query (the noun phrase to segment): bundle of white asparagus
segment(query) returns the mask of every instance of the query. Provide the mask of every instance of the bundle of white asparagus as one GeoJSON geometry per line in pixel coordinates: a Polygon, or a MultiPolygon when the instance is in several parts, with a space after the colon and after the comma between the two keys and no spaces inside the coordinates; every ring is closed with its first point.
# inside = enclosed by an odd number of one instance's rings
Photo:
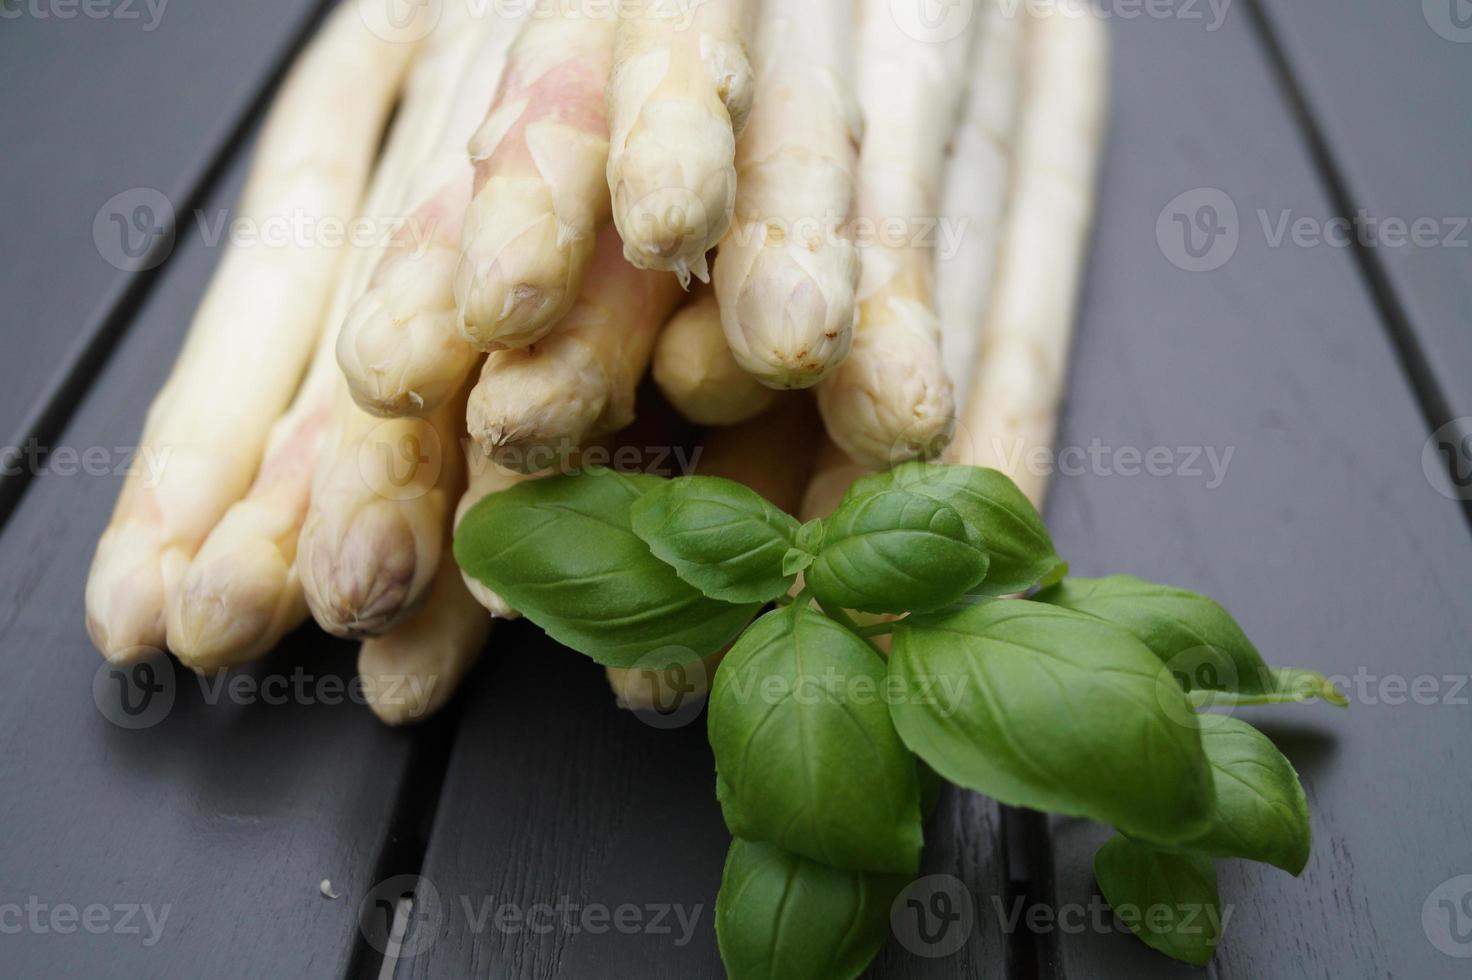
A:
{"type": "MultiPolygon", "coordinates": [[[[641,405],[705,426],[700,471],[743,481],[794,514],[824,515],[859,473],[948,452],[959,461],[998,466],[1051,443],[1093,207],[1093,185],[1103,130],[1106,52],[1099,23],[1064,3],[1046,16],[986,0],[954,38],[912,37],[926,0],[736,0],[608,5],[608,16],[553,0],[518,6],[447,4],[433,27],[396,37],[348,1],[330,17],[283,84],[260,139],[240,215],[259,222],[304,215],[354,228],[347,244],[228,245],[173,371],[149,412],[140,443],[167,463],[153,482],[130,476],[99,545],[86,590],[87,628],[106,658],[123,665],[168,649],[197,672],[231,668],[260,659],[310,616],[329,633],[362,641],[358,667],[371,708],[390,725],[421,720],[445,704],[486,644],[492,620],[516,611],[456,568],[449,544],[456,520],[484,496],[612,452],[641,405]]],[[[720,657],[684,669],[677,685],[655,672],[609,671],[620,704],[637,709],[703,693],[720,657]]],[[[1036,474],[1010,473],[1036,501],[1044,488],[1036,474]]]]}

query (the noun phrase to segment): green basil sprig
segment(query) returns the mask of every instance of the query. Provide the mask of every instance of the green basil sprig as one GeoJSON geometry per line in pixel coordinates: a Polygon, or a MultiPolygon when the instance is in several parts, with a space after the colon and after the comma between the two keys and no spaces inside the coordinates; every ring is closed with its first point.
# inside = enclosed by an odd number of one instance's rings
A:
{"type": "Polygon", "coordinates": [[[936,617],[912,618],[895,627],[891,673],[902,680],[907,695],[892,706],[893,719],[905,743],[947,779],[1009,804],[1092,818],[1152,840],[1179,843],[1197,837],[1209,827],[1213,803],[1212,782],[1197,727],[1180,719],[1194,720],[1184,691],[1166,690],[1178,703],[1157,705],[1159,662],[1134,636],[1092,617],[1037,603],[992,601],[936,617]],[[951,698],[923,696],[925,692],[951,692],[951,698]]]}
{"type": "Polygon", "coordinates": [[[885,664],[863,640],[814,609],[795,603],[762,616],[734,646],[717,672],[709,709],[709,737],[723,785],[722,804],[731,831],[840,868],[911,873],[917,870],[922,840],[918,765],[897,736],[883,697],[885,664]]]}
{"type": "Polygon", "coordinates": [[[715,675],[708,715],[718,801],[733,838],[717,903],[717,935],[728,974],[738,980],[856,977],[865,970],[887,935],[889,907],[918,869],[925,817],[934,808],[942,777],[1010,804],[1099,820],[1120,831],[1096,855],[1095,874],[1106,899],[1144,942],[1171,957],[1203,965],[1221,941],[1223,927],[1213,859],[1228,856],[1266,862],[1298,875],[1308,860],[1311,837],[1306,797],[1292,766],[1263,734],[1233,716],[1199,713],[1202,707],[1345,700],[1320,673],[1270,666],[1225,609],[1203,595],[1126,576],[1072,581],[1038,513],[1010,480],[994,470],[914,462],[856,482],[832,517],[802,525],[738,483],[701,477],[665,481],[598,470],[525,483],[486,498],[465,516],[454,549],[461,566],[558,639],[604,665],[654,667],[701,658],[734,642],[715,675]],[[880,623],[849,611],[901,617],[880,623]],[[1029,600],[999,600],[1039,588],[1029,600]],[[877,639],[892,633],[890,654],[877,639]]]}
{"type": "Polygon", "coordinates": [[[716,929],[721,952],[729,972],[733,977],[852,980],[862,975],[889,935],[891,905],[910,880],[909,876],[839,869],[786,852],[775,846],[734,837],[728,852],[716,909],[716,929]]]}
{"type": "Polygon", "coordinates": [[[930,496],[898,490],[883,490],[849,497],[824,524],[825,532],[822,544],[805,578],[818,600],[841,607],[876,613],[930,612],[953,605],[985,578],[990,560],[981,534],[951,506],[930,496]]]}
{"type": "Polygon", "coordinates": [[[465,571],[503,597],[557,641],[607,666],[657,669],[697,659],[720,650],[740,633],[760,606],[754,602],[735,604],[711,598],[681,579],[670,566],[656,557],[632,529],[630,508],[645,493],[665,485],[659,478],[592,468],[581,473],[526,482],[487,497],[466,513],[455,535],[455,557],[465,571]]]}
{"type": "Polygon", "coordinates": [[[1067,564],[1057,555],[1050,535],[1039,513],[1012,481],[1003,474],[992,469],[914,462],[856,481],[845,500],[887,489],[901,489],[911,493],[927,495],[952,507],[983,536],[990,558],[988,573],[976,594],[997,596],[1024,592],[1039,584],[1050,584],[1066,573],[1067,564]]]}
{"type": "Polygon", "coordinates": [[[1221,940],[1224,922],[1220,904],[1215,867],[1210,859],[1197,854],[1165,852],[1140,845],[1123,836],[1115,836],[1105,843],[1095,855],[1094,870],[1101,891],[1117,915],[1146,944],[1175,959],[1201,966],[1208,964],[1221,940]]]}
{"type": "Polygon", "coordinates": [[[709,597],[737,603],[770,601],[788,590],[796,574],[784,571],[784,557],[795,546],[799,523],[747,487],[727,480],[699,476],[667,482],[645,494],[631,508],[633,529],[655,555],[673,568],[680,578],[709,597]]]}

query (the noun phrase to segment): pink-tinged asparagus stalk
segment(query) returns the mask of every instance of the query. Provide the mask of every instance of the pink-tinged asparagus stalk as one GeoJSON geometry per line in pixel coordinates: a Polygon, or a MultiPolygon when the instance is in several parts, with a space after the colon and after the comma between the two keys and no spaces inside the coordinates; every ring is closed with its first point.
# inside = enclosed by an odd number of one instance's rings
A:
{"type": "Polygon", "coordinates": [[[687,287],[692,275],[708,281],[707,252],[721,240],[729,226],[737,190],[736,145],[752,108],[754,85],[746,48],[760,0],[700,0],[694,3],[649,1],[622,6],[607,97],[611,136],[606,179],[612,191],[613,216],[625,244],[625,256],[635,267],[674,272],[687,287]]]}
{"type": "Polygon", "coordinates": [[[1096,180],[1106,128],[1108,97],[1108,41],[1105,27],[1073,0],[1048,15],[1031,15],[1027,19],[1022,102],[1016,140],[1011,197],[970,400],[955,451],[958,461],[1003,470],[1040,509],[1046,492],[1047,470],[1025,466],[1036,453],[1053,447],[1096,200],[1096,180]]]}
{"type": "MultiPolygon", "coordinates": [[[[291,401],[316,344],[345,250],[316,241],[295,241],[281,247],[229,245],[192,324],[183,351],[148,414],[139,449],[168,461],[152,484],[130,475],[97,549],[86,589],[87,627],[94,642],[107,659],[126,664],[165,646],[168,601],[190,561],[227,509],[247,492],[265,451],[273,425],[291,401]]],[[[264,126],[238,217],[259,223],[304,215],[336,220],[356,213],[393,100],[417,48],[414,44],[386,39],[367,28],[352,3],[334,13],[288,75],[264,126]]]]}
{"type": "Polygon", "coordinates": [[[925,0],[859,0],[858,89],[866,129],[860,153],[856,214],[863,243],[859,317],[849,358],[818,387],[819,403],[831,438],[855,460],[873,467],[886,467],[909,459],[933,457],[945,449],[954,428],[954,398],[940,350],[940,329],[933,304],[933,243],[925,232],[937,217],[944,158],[965,87],[970,38],[968,31],[939,42],[904,26],[923,22],[925,0]]]}
{"type": "MultiPolygon", "coordinates": [[[[341,381],[333,356],[338,327],[356,297],[361,295],[382,252],[383,242],[356,237],[341,270],[311,366],[291,406],[273,428],[261,468],[246,497],[231,506],[189,565],[168,605],[168,644],[184,664],[201,671],[232,667],[261,657],[307,617],[307,606],[295,560],[300,532],[306,516],[317,457],[341,381]]],[[[370,225],[389,215],[404,195],[415,162],[422,158],[440,119],[445,96],[457,69],[456,43],[445,43],[450,34],[438,32],[415,64],[387,144],[381,156],[360,218],[370,225]]],[[[456,23],[447,17],[440,26],[450,28],[456,23]]]]}
{"type": "Polygon", "coordinates": [[[717,256],[714,280],[722,311],[725,333],[737,362],[764,384],[776,388],[805,388],[817,384],[848,355],[852,342],[860,258],[847,226],[854,199],[854,176],[861,121],[851,90],[852,48],[848,0],[787,0],[766,12],[757,35],[757,98],[748,127],[738,147],[737,168],[740,178],[734,223],[717,256]]]}
{"type": "Polygon", "coordinates": [[[448,116],[435,145],[415,161],[405,198],[412,211],[398,228],[374,272],[367,291],[355,303],[337,341],[336,357],[355,399],[367,412],[385,417],[431,413],[462,388],[480,356],[461,334],[453,287],[465,212],[470,203],[475,170],[465,150],[502,78],[509,49],[520,24],[514,20],[491,17],[463,33],[451,55],[464,62],[463,46],[476,47],[452,92],[447,94],[448,116]]]}
{"type": "Polygon", "coordinates": [[[683,293],[672,275],[635,269],[624,259],[617,231],[610,225],[600,237],[596,257],[579,301],[550,337],[529,347],[490,353],[469,401],[467,418],[470,434],[496,464],[516,472],[533,473],[558,465],[571,451],[604,434],[617,431],[633,421],[636,389],[648,366],[655,341],[683,293]]]}
{"type": "MultiPolygon", "coordinates": [[[[813,467],[813,443],[821,439],[821,425],[807,396],[783,396],[770,410],[740,425],[708,431],[699,464],[699,474],[733,480],[747,485],[786,512],[797,513],[813,467]]],[[[607,680],[621,707],[634,710],[670,712],[706,696],[725,650],[696,662],[659,670],[606,668],[607,680]]]]}
{"type": "Polygon", "coordinates": [[[714,291],[707,285],[695,290],[690,300],[671,319],[657,340],[652,365],[652,375],[670,404],[686,418],[700,425],[733,425],[747,420],[769,408],[779,396],[777,392],[762,385],[740,366],[731,352],[721,325],[721,311],[714,291]]]}
{"type": "Polygon", "coordinates": [[[454,287],[463,337],[472,345],[486,351],[527,346],[545,336],[571,308],[579,294],[594,251],[597,232],[609,219],[610,197],[604,173],[608,154],[608,128],[603,96],[610,69],[615,21],[606,13],[586,11],[557,0],[542,0],[526,19],[510,52],[506,73],[491,111],[470,144],[475,169],[472,201],[465,215],[454,287]]]}

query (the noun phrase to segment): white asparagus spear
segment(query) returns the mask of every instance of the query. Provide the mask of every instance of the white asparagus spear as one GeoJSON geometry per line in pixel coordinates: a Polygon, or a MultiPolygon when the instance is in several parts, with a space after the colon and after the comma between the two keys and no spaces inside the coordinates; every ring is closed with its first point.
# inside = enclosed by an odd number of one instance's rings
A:
{"type": "Polygon", "coordinates": [[[819,402],[830,437],[853,458],[874,468],[939,454],[950,440],[954,424],[954,395],[941,358],[939,324],[933,308],[933,247],[925,232],[937,214],[945,148],[952,133],[965,83],[970,41],[969,31],[937,42],[912,29],[923,20],[926,0],[860,0],[857,77],[860,103],[865,115],[865,133],[860,155],[856,212],[863,244],[858,323],[850,356],[818,388],[819,402]]]}
{"type": "MultiPolygon", "coordinates": [[[[813,468],[813,443],[821,438],[821,426],[808,396],[783,396],[769,411],[738,426],[711,429],[706,436],[698,467],[701,474],[742,482],[785,511],[796,514],[813,468]]],[[[669,712],[706,695],[725,650],[696,662],[658,670],[606,668],[608,682],[620,706],[633,710],[669,712]]]]}
{"type": "MultiPolygon", "coordinates": [[[[435,144],[415,161],[406,199],[412,208],[376,267],[369,288],[355,303],[337,341],[336,358],[360,407],[378,416],[425,415],[463,388],[480,355],[461,335],[453,287],[465,211],[470,203],[474,169],[465,149],[500,83],[519,21],[490,15],[462,33],[457,45],[477,48],[447,98],[449,113],[435,144]]],[[[456,61],[465,60],[463,52],[455,50],[456,61]]]]}
{"type": "Polygon", "coordinates": [[[682,295],[678,282],[668,274],[635,269],[624,258],[616,229],[610,225],[601,235],[593,266],[577,303],[551,336],[531,347],[493,352],[486,359],[479,381],[470,397],[467,418],[470,434],[497,464],[517,472],[534,473],[558,465],[570,452],[601,435],[621,429],[633,420],[635,393],[649,363],[656,338],[682,295]]]}
{"type": "Polygon", "coordinates": [[[759,0],[701,0],[697,3],[649,0],[623,5],[614,49],[614,64],[607,91],[610,131],[607,179],[612,194],[613,216],[624,242],[626,259],[635,267],[674,272],[687,287],[692,274],[703,281],[709,278],[706,254],[727,233],[737,189],[736,146],[752,107],[754,85],[745,47],[759,0]]]}
{"type": "Polygon", "coordinates": [[[562,0],[541,0],[523,24],[508,57],[507,71],[492,109],[470,144],[475,167],[473,198],[463,220],[462,254],[453,283],[464,340],[485,351],[529,345],[545,336],[576,302],[593,253],[598,229],[608,221],[611,206],[605,175],[608,150],[608,129],[604,100],[616,24],[609,11],[583,10],[562,0]]]}
{"type": "Polygon", "coordinates": [[[1025,18],[1009,14],[1003,0],[982,0],[970,84],[953,141],[942,194],[941,220],[956,229],[953,248],[937,255],[936,292],[946,366],[951,369],[957,406],[966,405],[994,273],[1011,178],[1012,149],[1020,100],[1025,18]]]}
{"type": "Polygon", "coordinates": [[[299,541],[297,565],[312,615],[327,632],[348,638],[381,635],[399,624],[423,602],[437,572],[453,507],[463,490],[464,460],[457,443],[464,406],[463,396],[449,400],[427,418],[378,419],[365,413],[352,400],[345,383],[339,386],[332,427],[323,442],[313,482],[311,502],[299,541]]]}
{"type": "MultiPolygon", "coordinates": [[[[273,427],[262,465],[248,494],[229,508],[189,565],[168,605],[168,645],[188,667],[203,671],[239,665],[263,656],[307,617],[307,607],[295,560],[299,535],[307,510],[318,450],[332,415],[333,398],[341,381],[333,356],[338,325],[363,289],[382,250],[382,242],[356,237],[340,272],[312,365],[290,408],[273,427]]],[[[457,62],[447,58],[455,46],[443,44],[444,34],[435,34],[428,51],[417,59],[359,219],[367,226],[379,221],[403,198],[412,167],[431,140],[457,62]]]]}
{"type": "Polygon", "coordinates": [[[721,311],[714,291],[708,286],[699,286],[688,303],[671,318],[656,342],[651,373],[667,400],[686,419],[701,425],[734,425],[761,413],[773,404],[779,393],[762,385],[737,363],[726,340],[721,323],[721,311]]]}
{"type": "Polygon", "coordinates": [[[1003,470],[1040,509],[1046,491],[1047,471],[1025,465],[1035,452],[1052,450],[1095,207],[1096,181],[1106,126],[1108,99],[1108,41],[1105,27],[1073,0],[1056,13],[1028,17],[1023,98],[1017,136],[1011,198],[971,396],[954,455],[961,462],[1003,470]]]}
{"type": "Polygon", "coordinates": [[[846,226],[854,200],[856,155],[862,122],[851,90],[852,52],[849,0],[787,0],[763,14],[757,36],[757,96],[749,125],[738,146],[737,169],[739,180],[735,220],[717,255],[714,279],[728,342],[739,365],[773,388],[804,388],[818,383],[848,355],[852,342],[860,258],[846,226]]]}
{"type": "MultiPolygon", "coordinates": [[[[109,660],[124,664],[165,646],[167,602],[189,562],[229,506],[245,494],[261,460],[273,425],[291,400],[314,349],[344,251],[323,242],[294,241],[282,247],[227,247],[169,379],[150,408],[139,448],[168,461],[152,486],[130,475],[98,545],[86,589],[87,626],[94,643],[109,660]]],[[[389,110],[417,46],[370,32],[352,2],[337,9],[288,75],[266,121],[237,216],[257,224],[301,216],[338,220],[357,211],[389,110]]]]}
{"type": "Polygon", "coordinates": [[[484,649],[492,627],[490,617],[468,592],[446,541],[430,597],[413,616],[384,635],[367,639],[360,648],[357,669],[369,707],[383,723],[395,726],[425,721],[447,703],[484,649]]]}

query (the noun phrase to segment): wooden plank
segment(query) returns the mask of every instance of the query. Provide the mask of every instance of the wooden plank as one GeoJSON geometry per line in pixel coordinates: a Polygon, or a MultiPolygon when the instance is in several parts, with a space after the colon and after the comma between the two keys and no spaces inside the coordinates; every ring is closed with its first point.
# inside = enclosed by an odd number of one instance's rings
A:
{"type": "MultiPolygon", "coordinates": [[[[172,684],[173,697],[132,692],[138,717],[123,714],[110,677],[83,627],[83,583],[93,549],[120,485],[118,477],[93,475],[124,462],[148,403],[167,371],[219,254],[191,237],[184,239],[161,280],[60,440],[91,468],[61,470],[62,453],[52,454],[53,470],[37,479],[0,535],[0,655],[8,675],[0,690],[0,825],[7,835],[0,853],[0,911],[6,930],[0,954],[6,976],[326,976],[345,972],[358,940],[357,909],[372,882],[416,735],[384,730],[341,686],[354,672],[353,649],[306,629],[233,684],[246,687],[212,696],[189,672],[164,666],[148,687],[172,684]],[[125,922],[116,906],[144,906],[163,920],[158,936],[135,907],[125,922]],[[328,878],[343,899],[329,900],[317,889],[328,878]],[[70,916],[92,915],[88,929],[70,916]],[[150,721],[157,723],[134,730],[119,726],[150,721]]],[[[241,156],[208,203],[224,209],[239,191],[247,161],[241,156]]]]}
{"type": "Polygon", "coordinates": [[[112,315],[135,300],[152,275],[129,258],[115,220],[130,222],[136,215],[149,232],[131,231],[128,250],[142,250],[171,229],[163,199],[187,226],[203,185],[264,90],[323,6],[322,0],[259,0],[250,4],[127,2],[67,4],[13,0],[0,23],[0,130],[5,133],[8,179],[0,187],[0,209],[14,235],[0,269],[0,296],[5,296],[6,356],[0,363],[0,437],[22,449],[32,436],[47,444],[121,324],[112,315]]]}
{"type": "Polygon", "coordinates": [[[1472,149],[1467,127],[1466,93],[1472,84],[1472,25],[1465,0],[1425,0],[1421,2],[1346,4],[1327,0],[1260,0],[1259,4],[1341,181],[1351,214],[1363,209],[1381,224],[1366,229],[1375,245],[1367,250],[1368,259],[1382,271],[1396,307],[1404,313],[1405,326],[1446,403],[1438,409],[1450,417],[1472,415],[1472,348],[1467,331],[1472,318],[1472,199],[1467,192],[1467,161],[1472,149]],[[1405,226],[1427,219],[1420,242],[1385,221],[1394,220],[1405,226]]]}
{"type": "MultiPolygon", "coordinates": [[[[396,977],[641,977],[677,980],[723,976],[713,928],[714,903],[729,837],[714,797],[714,771],[702,712],[680,727],[659,729],[616,707],[599,666],[548,641],[528,623],[501,627],[468,695],[422,872],[437,897],[433,913],[411,925],[396,977]],[[583,915],[614,915],[625,904],[640,909],[623,932],[583,915]],[[666,933],[639,928],[656,908],[669,909],[666,933]],[[538,917],[539,934],[514,916],[550,916],[535,907],[563,903],[553,920],[538,917]],[[677,911],[692,928],[682,930],[677,911]]],[[[1005,888],[998,812],[988,800],[950,790],[931,824],[923,874],[953,874],[972,895],[977,921],[960,949],[944,958],[918,958],[891,941],[871,975],[900,978],[999,976],[1004,944],[988,899],[1005,888]]]]}
{"type": "MultiPolygon", "coordinates": [[[[1314,814],[1314,856],[1301,880],[1262,866],[1222,862],[1222,897],[1235,911],[1213,975],[1244,980],[1314,977],[1432,977],[1459,974],[1459,963],[1437,951],[1423,927],[1423,904],[1442,882],[1470,870],[1466,847],[1472,828],[1467,762],[1457,754],[1467,731],[1460,682],[1468,673],[1466,597],[1472,589],[1472,546],[1457,506],[1432,490],[1419,465],[1425,425],[1356,263],[1340,249],[1273,249],[1246,227],[1256,207],[1324,215],[1330,205],[1249,21],[1233,14],[1213,33],[1197,22],[1143,18],[1115,23],[1115,113],[1099,223],[1060,446],[1064,451],[1048,509],[1059,549],[1081,576],[1123,571],[1199,589],[1224,601],[1271,661],[1375,680],[1346,713],[1321,705],[1243,712],[1250,721],[1264,718],[1302,774],[1314,814]],[[1237,203],[1243,224],[1234,256],[1209,272],[1189,272],[1174,213],[1193,219],[1215,198],[1200,189],[1215,189],[1237,203]],[[1392,704],[1378,684],[1436,676],[1436,705],[1392,704]],[[1138,468],[1151,447],[1167,447],[1166,475],[1147,475],[1138,468]]],[[[1132,937],[1086,925],[1081,934],[1046,933],[1048,973],[1070,978],[1200,976],[1146,949],[1132,937]]],[[[1106,831],[1079,821],[1053,819],[1052,913],[1098,902],[1091,859],[1106,831]]]]}

